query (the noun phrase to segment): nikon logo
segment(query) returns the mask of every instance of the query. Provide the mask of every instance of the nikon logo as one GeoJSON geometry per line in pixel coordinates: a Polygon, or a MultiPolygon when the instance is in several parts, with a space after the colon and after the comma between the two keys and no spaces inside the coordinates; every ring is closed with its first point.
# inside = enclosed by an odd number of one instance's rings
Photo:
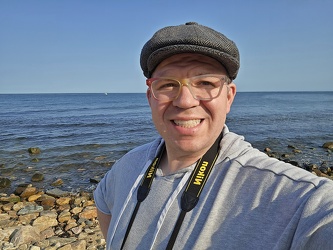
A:
{"type": "Polygon", "coordinates": [[[155,159],[154,163],[152,165],[149,170],[147,174],[147,177],[145,178],[152,178],[153,176],[154,171],[157,163],[158,159],[155,159]]]}
{"type": "Polygon", "coordinates": [[[200,167],[200,168],[197,174],[193,183],[193,184],[197,185],[201,185],[203,180],[206,175],[206,173],[205,173],[208,163],[207,161],[204,161],[200,167]]]}

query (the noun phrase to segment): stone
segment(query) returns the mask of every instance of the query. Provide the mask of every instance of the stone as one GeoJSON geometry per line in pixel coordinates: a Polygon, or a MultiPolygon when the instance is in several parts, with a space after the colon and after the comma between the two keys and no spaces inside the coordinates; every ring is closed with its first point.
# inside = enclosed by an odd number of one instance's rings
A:
{"type": "Polygon", "coordinates": [[[83,207],[93,206],[95,204],[93,200],[88,200],[83,203],[83,207]]]}
{"type": "Polygon", "coordinates": [[[39,182],[44,180],[44,175],[41,173],[36,173],[32,176],[31,181],[35,182],[39,182]]]}
{"type": "MultiPolygon", "coordinates": [[[[27,205],[27,204],[22,202],[17,202],[19,203],[14,204],[12,209],[15,211],[19,211],[21,209],[26,205],[27,205]]],[[[33,203],[28,203],[28,204],[32,204],[33,203]]]]}
{"type": "Polygon", "coordinates": [[[322,147],[324,148],[331,149],[333,150],[333,142],[327,142],[325,143],[324,143],[322,147]]]}
{"type": "Polygon", "coordinates": [[[0,197],[0,202],[3,203],[1,202],[5,203],[7,202],[10,203],[16,203],[20,202],[21,198],[20,197],[13,194],[12,194],[8,197],[0,197]]]}
{"type": "Polygon", "coordinates": [[[19,227],[15,226],[17,227],[5,227],[4,229],[0,230],[0,242],[5,240],[8,241],[9,241],[10,234],[11,235],[12,235],[14,231],[19,229],[19,227]]]}
{"type": "Polygon", "coordinates": [[[28,183],[21,183],[23,184],[19,184],[14,193],[18,195],[19,195],[28,187],[32,187],[32,185],[28,183]]]}
{"type": "Polygon", "coordinates": [[[26,187],[20,195],[21,198],[28,198],[28,197],[33,195],[37,193],[37,188],[35,187],[26,187]]]}
{"type": "Polygon", "coordinates": [[[55,220],[58,216],[58,215],[56,211],[42,211],[40,214],[40,216],[46,216],[51,218],[55,218],[55,220]]]}
{"type": "Polygon", "coordinates": [[[89,179],[90,183],[98,184],[101,180],[100,178],[96,177],[92,178],[89,179]]]}
{"type": "Polygon", "coordinates": [[[42,193],[35,194],[28,197],[28,201],[31,202],[33,202],[37,200],[41,197],[43,193],[41,192],[42,193]]]}
{"type": "Polygon", "coordinates": [[[43,195],[38,199],[43,207],[45,208],[43,209],[48,209],[52,207],[54,207],[56,198],[53,197],[46,194],[43,195]]]}
{"type": "Polygon", "coordinates": [[[71,219],[71,213],[68,211],[64,211],[60,213],[58,217],[58,221],[61,223],[68,221],[71,219]]]}
{"type": "Polygon", "coordinates": [[[10,186],[11,185],[11,181],[7,178],[2,178],[1,176],[0,181],[0,188],[5,188],[10,186]]]}
{"type": "Polygon", "coordinates": [[[96,207],[90,206],[91,207],[86,207],[79,215],[80,218],[88,219],[92,219],[97,217],[97,212],[96,207]]]}
{"type": "Polygon", "coordinates": [[[68,222],[65,228],[66,232],[67,231],[75,227],[77,227],[77,223],[74,221],[70,221],[72,222],[68,222]]]}
{"type": "Polygon", "coordinates": [[[20,209],[17,213],[19,215],[23,215],[33,213],[38,213],[43,211],[43,207],[35,204],[36,205],[29,205],[31,204],[27,205],[20,209]]]}
{"type": "Polygon", "coordinates": [[[40,250],[41,248],[37,246],[32,246],[28,249],[31,250],[40,250]]]}
{"type": "Polygon", "coordinates": [[[57,226],[58,224],[58,222],[56,218],[54,218],[46,216],[41,216],[34,220],[34,221],[32,225],[35,227],[36,227],[40,230],[38,231],[43,231],[50,227],[57,226]]]}
{"type": "Polygon", "coordinates": [[[62,179],[58,179],[51,183],[52,186],[60,186],[64,184],[63,180],[62,179]]]}
{"type": "Polygon", "coordinates": [[[47,192],[45,193],[49,195],[57,198],[67,196],[68,194],[68,192],[62,190],[57,188],[55,188],[53,189],[45,191],[47,192]]]}
{"type": "Polygon", "coordinates": [[[80,213],[83,209],[83,207],[74,207],[71,211],[71,213],[75,215],[80,213]]]}
{"type": "Polygon", "coordinates": [[[6,204],[5,203],[2,207],[2,210],[5,211],[10,211],[12,208],[14,204],[11,202],[6,204]]]}
{"type": "Polygon", "coordinates": [[[12,218],[8,215],[10,214],[5,213],[1,213],[0,216],[0,227],[5,226],[10,222],[10,218],[12,218]]]}
{"type": "Polygon", "coordinates": [[[69,204],[69,203],[71,199],[70,197],[61,197],[56,200],[56,204],[57,204],[61,206],[62,205],[69,204]]]}
{"type": "Polygon", "coordinates": [[[37,218],[39,214],[37,213],[29,213],[31,214],[20,215],[18,218],[18,219],[21,223],[25,225],[30,224],[33,220],[37,218]]]}
{"type": "Polygon", "coordinates": [[[41,232],[41,237],[46,239],[51,237],[55,235],[54,230],[52,227],[50,227],[45,230],[41,232]]]}
{"type": "Polygon", "coordinates": [[[23,244],[29,244],[33,242],[37,242],[40,241],[40,233],[38,229],[32,226],[28,225],[27,226],[23,226],[19,228],[16,232],[14,232],[12,238],[11,236],[10,243],[12,243],[15,247],[19,246],[23,244]]]}
{"type": "Polygon", "coordinates": [[[71,229],[71,231],[76,235],[80,234],[82,231],[82,227],[80,226],[78,226],[71,229]]]}
{"type": "Polygon", "coordinates": [[[85,250],[87,246],[87,244],[85,240],[78,240],[76,241],[71,244],[71,248],[73,249],[80,250],[85,250]]]}
{"type": "Polygon", "coordinates": [[[297,147],[293,145],[289,145],[286,147],[293,149],[297,149],[297,147]]]}
{"type": "Polygon", "coordinates": [[[30,147],[32,148],[28,148],[28,152],[33,155],[38,154],[42,153],[41,152],[40,148],[36,147],[30,147]]]}
{"type": "Polygon", "coordinates": [[[264,152],[271,152],[273,151],[269,148],[267,146],[264,150],[264,152]]]}

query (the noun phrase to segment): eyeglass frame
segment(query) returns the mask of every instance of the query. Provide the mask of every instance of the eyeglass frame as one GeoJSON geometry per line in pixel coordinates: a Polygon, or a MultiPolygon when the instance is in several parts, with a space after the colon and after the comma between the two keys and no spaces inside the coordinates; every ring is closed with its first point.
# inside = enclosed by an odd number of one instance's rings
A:
{"type": "Polygon", "coordinates": [[[155,99],[161,101],[155,95],[154,91],[152,87],[153,82],[160,79],[167,79],[172,80],[178,82],[180,86],[179,90],[177,94],[174,98],[169,98],[171,99],[167,101],[172,101],[176,100],[179,96],[181,92],[183,86],[187,86],[188,87],[191,94],[194,99],[204,101],[209,101],[214,99],[218,97],[220,94],[222,90],[224,85],[229,85],[227,84],[231,83],[231,79],[226,75],[212,74],[206,74],[202,75],[199,75],[187,78],[178,79],[173,77],[158,77],[150,78],[146,79],[146,84],[150,90],[152,94],[155,99]],[[224,81],[219,88],[218,94],[215,97],[211,98],[200,98],[196,97],[192,91],[191,79],[194,78],[208,76],[213,76],[221,79],[224,78],[224,81]]]}

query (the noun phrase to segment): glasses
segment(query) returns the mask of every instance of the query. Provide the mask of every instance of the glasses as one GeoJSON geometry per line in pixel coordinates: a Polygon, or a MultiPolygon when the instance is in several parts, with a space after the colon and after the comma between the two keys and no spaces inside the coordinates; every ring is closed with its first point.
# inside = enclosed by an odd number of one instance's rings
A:
{"type": "Polygon", "coordinates": [[[179,95],[183,86],[187,86],[194,99],[199,100],[204,100],[206,101],[211,100],[219,96],[224,84],[230,83],[230,79],[224,75],[218,75],[208,74],[206,75],[201,75],[183,79],[180,80],[168,77],[152,78],[147,79],[146,82],[152,93],[154,98],[160,101],[172,101],[178,98],[179,95]]]}

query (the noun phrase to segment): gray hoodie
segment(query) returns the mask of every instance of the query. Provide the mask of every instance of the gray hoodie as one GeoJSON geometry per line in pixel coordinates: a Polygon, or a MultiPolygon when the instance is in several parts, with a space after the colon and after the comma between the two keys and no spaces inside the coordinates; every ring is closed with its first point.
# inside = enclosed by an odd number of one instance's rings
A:
{"type": "MultiPolygon", "coordinates": [[[[325,178],[320,178],[304,170],[272,158],[254,148],[240,136],[230,132],[225,126],[219,157],[203,190],[197,205],[193,210],[187,213],[181,227],[173,249],[311,249],[333,249],[333,241],[327,237],[333,235],[333,182],[325,178]]],[[[107,238],[107,249],[120,249],[125,232],[136,203],[136,194],[138,186],[143,174],[155,156],[162,142],[161,137],[150,143],[139,147],[129,152],[113,165],[111,169],[99,184],[94,193],[96,205],[101,212],[112,215],[107,238]]],[[[149,194],[141,205],[126,242],[125,249],[165,249],[180,211],[180,198],[187,180],[193,169],[193,165],[173,174],[164,176],[162,172],[158,169],[149,194]]]]}

